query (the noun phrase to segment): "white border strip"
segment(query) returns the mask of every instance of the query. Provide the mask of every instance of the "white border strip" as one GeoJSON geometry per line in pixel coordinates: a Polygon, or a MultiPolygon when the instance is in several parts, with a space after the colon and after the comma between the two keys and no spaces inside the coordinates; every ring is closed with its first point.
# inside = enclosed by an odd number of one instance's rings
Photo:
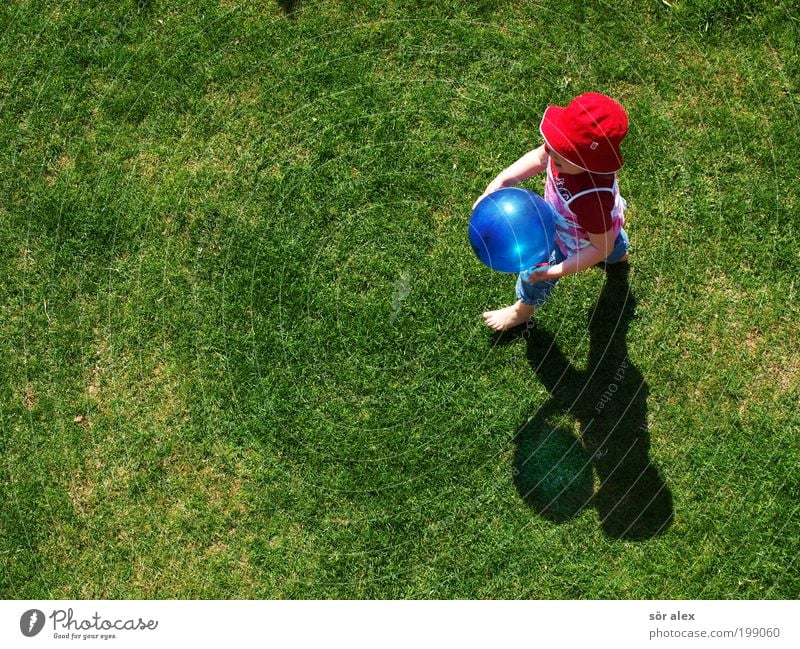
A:
{"type": "Polygon", "coordinates": [[[8,601],[0,602],[0,648],[65,647],[170,648],[190,646],[207,647],[346,647],[353,648],[468,647],[495,648],[574,647],[609,648],[673,646],[766,648],[800,647],[800,603],[793,601],[359,601],[8,601]],[[31,609],[41,611],[47,619],[39,634],[26,638],[20,627],[30,619],[24,617],[31,609]],[[741,635],[721,639],[687,634],[735,631],[741,635]],[[155,628],[118,630],[101,627],[139,626],[139,618],[145,624],[157,622],[155,628]]]}

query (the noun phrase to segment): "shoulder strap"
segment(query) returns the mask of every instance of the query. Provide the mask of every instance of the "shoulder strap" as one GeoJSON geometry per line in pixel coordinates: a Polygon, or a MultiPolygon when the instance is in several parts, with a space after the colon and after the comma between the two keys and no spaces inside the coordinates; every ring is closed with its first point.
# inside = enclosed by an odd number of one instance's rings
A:
{"type": "Polygon", "coordinates": [[[599,188],[593,188],[586,190],[580,192],[571,197],[566,203],[568,205],[573,201],[578,198],[588,194],[597,192],[606,191],[611,193],[615,193],[614,187],[601,187],[599,188]]]}

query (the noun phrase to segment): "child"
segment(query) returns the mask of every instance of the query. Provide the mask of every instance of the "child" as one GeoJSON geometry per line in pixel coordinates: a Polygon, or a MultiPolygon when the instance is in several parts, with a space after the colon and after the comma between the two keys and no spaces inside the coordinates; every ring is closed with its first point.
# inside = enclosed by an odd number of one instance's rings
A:
{"type": "Polygon", "coordinates": [[[516,184],[546,169],[545,199],[554,209],[556,249],[550,259],[550,265],[520,272],[516,286],[517,302],[511,306],[483,313],[484,320],[489,327],[498,331],[506,330],[526,322],[537,307],[545,302],[559,278],[591,267],[599,262],[618,263],[628,259],[629,240],[623,229],[625,202],[620,194],[615,174],[623,165],[619,147],[627,132],[628,120],[623,107],[607,96],[597,93],[585,93],[572,100],[566,107],[549,106],[539,127],[545,143],[526,154],[497,176],[476,203],[493,191],[516,184]]]}

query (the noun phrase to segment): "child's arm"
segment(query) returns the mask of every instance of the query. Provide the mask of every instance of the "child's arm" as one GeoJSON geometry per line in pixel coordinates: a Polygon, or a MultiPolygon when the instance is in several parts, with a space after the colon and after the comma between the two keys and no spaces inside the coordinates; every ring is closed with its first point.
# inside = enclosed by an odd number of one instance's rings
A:
{"type": "Polygon", "coordinates": [[[559,264],[547,267],[541,271],[530,274],[529,282],[535,282],[550,279],[555,279],[584,270],[606,259],[613,251],[616,238],[613,228],[605,233],[597,234],[587,233],[591,244],[585,247],[559,264]]]}
{"type": "Polygon", "coordinates": [[[504,187],[512,186],[534,175],[539,173],[545,169],[549,158],[545,150],[544,144],[536,149],[530,151],[501,172],[487,187],[483,194],[473,203],[473,207],[486,195],[504,187]]]}

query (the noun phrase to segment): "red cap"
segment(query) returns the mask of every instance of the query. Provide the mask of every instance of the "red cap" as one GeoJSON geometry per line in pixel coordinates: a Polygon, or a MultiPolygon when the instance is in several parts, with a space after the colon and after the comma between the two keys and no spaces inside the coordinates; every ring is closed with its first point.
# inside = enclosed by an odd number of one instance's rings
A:
{"type": "Polygon", "coordinates": [[[628,126],[627,114],[621,105],[609,97],[599,93],[589,92],[576,97],[566,107],[550,106],[545,112],[540,127],[541,133],[549,147],[569,162],[587,171],[594,173],[614,173],[624,165],[619,147],[627,132],[628,126]]]}

